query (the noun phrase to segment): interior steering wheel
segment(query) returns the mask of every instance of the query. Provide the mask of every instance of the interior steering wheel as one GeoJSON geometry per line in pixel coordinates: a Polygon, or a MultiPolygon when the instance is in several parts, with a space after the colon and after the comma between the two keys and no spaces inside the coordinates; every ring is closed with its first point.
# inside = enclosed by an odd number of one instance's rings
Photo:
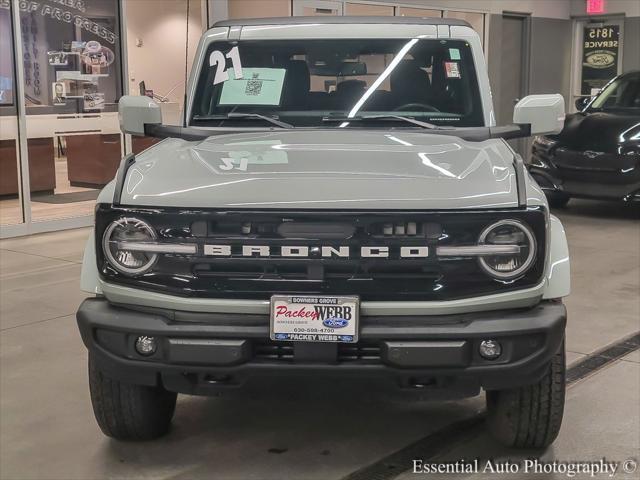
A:
{"type": "Polygon", "coordinates": [[[420,103],[408,103],[398,107],[393,110],[396,111],[418,111],[437,112],[441,111],[435,107],[431,105],[420,103]]]}

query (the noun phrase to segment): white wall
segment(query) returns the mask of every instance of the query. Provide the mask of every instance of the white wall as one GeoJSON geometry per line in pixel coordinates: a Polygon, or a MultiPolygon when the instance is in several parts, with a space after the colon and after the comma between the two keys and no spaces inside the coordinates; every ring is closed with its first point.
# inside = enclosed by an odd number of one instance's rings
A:
{"type": "Polygon", "coordinates": [[[177,85],[179,86],[168,96],[170,100],[178,103],[182,106],[184,94],[185,67],[190,70],[197,43],[202,33],[203,25],[201,0],[129,0],[123,0],[127,31],[128,81],[130,94],[138,94],[140,81],[144,80],[147,89],[152,89],[156,94],[164,95],[177,85]],[[189,1],[189,30],[188,59],[186,58],[187,38],[187,5],[189,1]],[[139,40],[143,43],[137,46],[139,40]]]}
{"type": "MultiPolygon", "coordinates": [[[[502,14],[503,11],[526,13],[540,17],[568,19],[571,14],[572,0],[367,0],[367,3],[379,3],[412,6],[426,9],[431,8],[445,10],[449,9],[455,10],[478,11],[488,13],[502,14]]],[[[210,7],[210,15],[212,22],[228,18],[228,3],[242,3],[243,0],[208,0],[210,7]]],[[[286,6],[291,0],[268,0],[272,2],[281,2],[286,6]]],[[[338,0],[345,2],[350,0],[338,0]]],[[[298,0],[293,0],[294,4],[298,0]]],[[[360,0],[351,0],[355,2],[360,0]]]]}
{"type": "MultiPolygon", "coordinates": [[[[431,8],[474,11],[479,11],[500,14],[504,11],[523,13],[528,13],[534,16],[553,18],[561,18],[565,19],[569,18],[570,12],[570,0],[386,0],[378,0],[383,2],[404,5],[413,5],[425,8],[431,8]]],[[[372,4],[376,1],[372,0],[372,4]]]]}
{"type": "MultiPolygon", "coordinates": [[[[478,11],[495,14],[501,14],[507,12],[528,13],[535,17],[566,19],[576,16],[586,16],[586,0],[365,0],[369,3],[378,3],[413,6],[423,8],[427,8],[478,11]]],[[[606,14],[624,13],[628,17],[640,16],[640,0],[605,0],[606,14]]],[[[208,0],[209,4],[212,23],[216,21],[229,18],[228,3],[242,3],[243,0],[208,0]]],[[[285,5],[290,3],[290,0],[268,0],[272,2],[281,2],[285,5]]],[[[363,0],[350,0],[356,3],[363,0]]],[[[349,0],[338,0],[345,2],[349,2],[349,0]]]]}

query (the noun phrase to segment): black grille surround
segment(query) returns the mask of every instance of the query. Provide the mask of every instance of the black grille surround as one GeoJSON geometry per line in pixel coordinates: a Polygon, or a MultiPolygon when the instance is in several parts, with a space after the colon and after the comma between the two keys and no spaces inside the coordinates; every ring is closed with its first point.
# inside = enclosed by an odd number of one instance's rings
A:
{"type": "Polygon", "coordinates": [[[437,301],[461,299],[534,287],[542,281],[546,254],[547,212],[539,206],[524,209],[433,211],[416,211],[236,210],[115,207],[109,204],[98,204],[96,211],[96,257],[101,278],[110,283],[161,293],[194,298],[223,298],[268,299],[274,294],[358,295],[364,301],[424,300],[437,301]],[[537,248],[533,266],[519,278],[507,282],[494,279],[482,270],[476,257],[437,257],[435,246],[475,246],[482,230],[491,224],[506,218],[517,220],[529,226],[535,235],[537,248]],[[135,277],[125,276],[111,267],[104,257],[102,246],[103,233],[111,222],[123,216],[139,218],[153,226],[161,242],[197,245],[197,255],[161,254],[151,272],[135,277]],[[349,246],[354,253],[350,258],[294,257],[280,257],[279,252],[282,245],[315,247],[324,246],[349,246]],[[361,246],[389,246],[390,258],[358,258],[361,246]],[[429,246],[428,258],[399,258],[399,247],[429,246]],[[241,247],[252,245],[270,246],[270,257],[242,257],[241,247]],[[204,244],[230,245],[232,254],[228,257],[204,256],[204,244]],[[330,238],[315,238],[313,232],[323,225],[330,226],[330,238]],[[305,232],[298,238],[292,238],[297,232],[305,232]],[[390,234],[389,225],[395,226],[390,234]]]}

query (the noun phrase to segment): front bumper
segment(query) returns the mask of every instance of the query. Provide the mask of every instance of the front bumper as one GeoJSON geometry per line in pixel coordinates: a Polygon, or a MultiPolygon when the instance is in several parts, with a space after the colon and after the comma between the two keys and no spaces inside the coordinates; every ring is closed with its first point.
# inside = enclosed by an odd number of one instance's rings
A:
{"type": "Polygon", "coordinates": [[[305,375],[320,374],[363,377],[368,376],[386,378],[403,387],[427,387],[458,392],[452,396],[475,395],[480,389],[502,389],[533,383],[541,378],[551,357],[561,348],[566,321],[566,308],[558,302],[542,302],[533,308],[440,316],[360,317],[360,341],[356,344],[322,344],[299,342],[276,342],[269,340],[269,319],[266,315],[198,313],[112,305],[104,297],[84,300],[77,313],[77,320],[83,341],[104,373],[121,381],[146,385],[162,384],[169,390],[192,394],[212,394],[222,389],[240,384],[249,377],[268,375],[305,375]],[[495,361],[484,360],[478,353],[478,344],[484,339],[494,339],[501,343],[504,353],[495,361]],[[158,350],[149,357],[140,356],[133,347],[140,334],[157,338],[158,350]]]}

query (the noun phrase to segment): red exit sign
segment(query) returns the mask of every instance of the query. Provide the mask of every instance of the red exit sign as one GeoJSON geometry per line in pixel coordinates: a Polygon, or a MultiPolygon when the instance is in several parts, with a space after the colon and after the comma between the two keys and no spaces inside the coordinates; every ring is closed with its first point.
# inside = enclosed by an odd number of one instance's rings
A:
{"type": "Polygon", "coordinates": [[[605,13],[605,1],[603,0],[587,0],[586,10],[587,14],[601,14],[605,13]]]}

